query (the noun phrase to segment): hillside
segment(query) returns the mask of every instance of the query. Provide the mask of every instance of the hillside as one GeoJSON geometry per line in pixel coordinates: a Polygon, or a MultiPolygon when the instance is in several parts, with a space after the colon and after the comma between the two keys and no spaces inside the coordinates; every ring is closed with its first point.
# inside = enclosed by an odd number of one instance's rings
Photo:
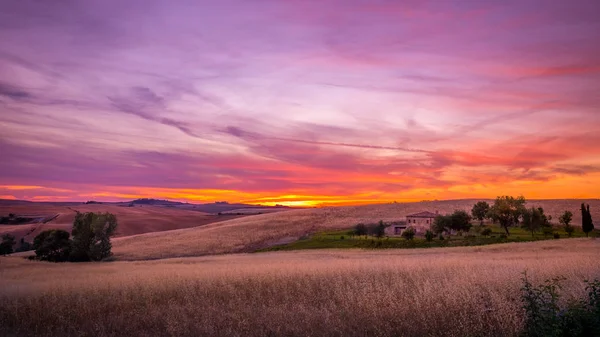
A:
{"type": "Polygon", "coordinates": [[[32,242],[33,238],[43,230],[52,229],[62,229],[70,231],[76,212],[109,212],[116,215],[119,223],[116,236],[128,236],[138,234],[171,230],[200,226],[215,222],[239,218],[239,215],[216,215],[190,210],[157,206],[145,206],[127,207],[108,204],[66,204],[36,203],[0,204],[0,215],[6,216],[11,213],[18,215],[39,216],[40,218],[58,216],[49,222],[15,225],[0,225],[0,234],[9,233],[15,236],[19,241],[23,236],[26,241],[32,242]]]}
{"type": "MultiPolygon", "coordinates": [[[[115,239],[113,251],[119,259],[128,260],[152,259],[238,252],[247,252],[272,245],[290,242],[310,233],[326,230],[350,228],[359,222],[392,221],[401,219],[408,214],[426,210],[447,213],[459,209],[470,210],[476,200],[453,200],[411,203],[383,204],[373,205],[308,209],[258,215],[211,224],[205,226],[158,233],[151,233],[115,239]]],[[[531,201],[528,206],[541,206],[555,219],[566,210],[574,212],[574,225],[581,222],[579,210],[582,200],[543,200],[541,201],[531,201]]],[[[600,200],[585,200],[591,205],[593,219],[600,219],[600,200]]]]}

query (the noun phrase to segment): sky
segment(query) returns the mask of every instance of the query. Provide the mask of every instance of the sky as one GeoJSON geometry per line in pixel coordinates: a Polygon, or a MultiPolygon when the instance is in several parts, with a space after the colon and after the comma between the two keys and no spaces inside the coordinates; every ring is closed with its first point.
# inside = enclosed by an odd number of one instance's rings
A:
{"type": "Polygon", "coordinates": [[[522,195],[534,199],[569,198],[600,198],[600,0],[505,0],[501,1],[265,0],[174,1],[140,0],[59,0],[53,1],[1,0],[0,9],[0,198],[45,201],[113,201],[145,197],[194,202],[230,201],[270,205],[317,206],[522,195]]]}

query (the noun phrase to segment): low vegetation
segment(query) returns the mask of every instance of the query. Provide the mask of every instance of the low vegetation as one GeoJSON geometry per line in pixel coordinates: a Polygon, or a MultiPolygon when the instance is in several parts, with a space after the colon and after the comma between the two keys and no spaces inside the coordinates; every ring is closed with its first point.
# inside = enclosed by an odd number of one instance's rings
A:
{"type": "Polygon", "coordinates": [[[108,264],[53,264],[14,258],[0,258],[0,335],[7,336],[217,336],[516,336],[523,334],[528,317],[520,295],[522,272],[526,270],[530,282],[535,285],[557,276],[563,276],[561,298],[586,298],[584,279],[600,278],[600,246],[597,240],[581,238],[501,245],[418,250],[357,250],[307,251],[230,255],[134,262],[115,262],[108,264]]]}
{"type": "Polygon", "coordinates": [[[577,299],[572,298],[565,304],[561,305],[560,299],[562,286],[561,282],[566,278],[558,277],[547,280],[542,285],[534,286],[524,272],[522,292],[523,309],[525,310],[525,320],[523,337],[576,336],[584,337],[593,336],[600,336],[600,281],[597,279],[593,281],[584,281],[587,294],[583,298],[577,299]]]}

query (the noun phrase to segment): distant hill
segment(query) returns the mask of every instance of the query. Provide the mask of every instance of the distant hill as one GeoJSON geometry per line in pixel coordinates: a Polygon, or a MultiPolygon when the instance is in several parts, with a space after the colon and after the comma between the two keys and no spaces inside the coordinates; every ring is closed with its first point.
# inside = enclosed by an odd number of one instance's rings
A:
{"type": "MultiPolygon", "coordinates": [[[[84,202],[35,202],[35,204],[58,206],[98,205],[114,205],[124,207],[136,207],[151,206],[175,208],[213,214],[224,213],[230,214],[234,211],[233,213],[247,214],[264,213],[291,209],[290,207],[277,205],[273,206],[255,205],[238,203],[231,203],[224,201],[211,203],[199,204],[188,203],[166,200],[150,198],[142,198],[123,202],[103,202],[91,200],[84,202]]],[[[0,199],[0,206],[22,205],[33,204],[33,202],[22,200],[16,200],[0,199]]]]}

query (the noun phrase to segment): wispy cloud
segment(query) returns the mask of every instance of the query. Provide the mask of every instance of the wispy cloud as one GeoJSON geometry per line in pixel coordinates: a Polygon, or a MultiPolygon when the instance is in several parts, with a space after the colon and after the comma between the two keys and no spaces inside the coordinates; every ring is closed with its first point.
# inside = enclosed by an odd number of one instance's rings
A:
{"type": "Polygon", "coordinates": [[[191,200],[276,201],[332,203],[487,196],[514,192],[547,195],[599,197],[593,187],[600,183],[599,111],[600,69],[598,2],[581,0],[569,3],[507,0],[501,4],[434,1],[371,2],[359,1],[224,1],[212,3],[184,0],[54,2],[49,3],[24,0],[0,3],[0,149],[6,161],[0,167],[0,195],[21,198],[124,198],[153,195],[191,200]],[[14,186],[37,187],[17,190],[14,186]]]}

